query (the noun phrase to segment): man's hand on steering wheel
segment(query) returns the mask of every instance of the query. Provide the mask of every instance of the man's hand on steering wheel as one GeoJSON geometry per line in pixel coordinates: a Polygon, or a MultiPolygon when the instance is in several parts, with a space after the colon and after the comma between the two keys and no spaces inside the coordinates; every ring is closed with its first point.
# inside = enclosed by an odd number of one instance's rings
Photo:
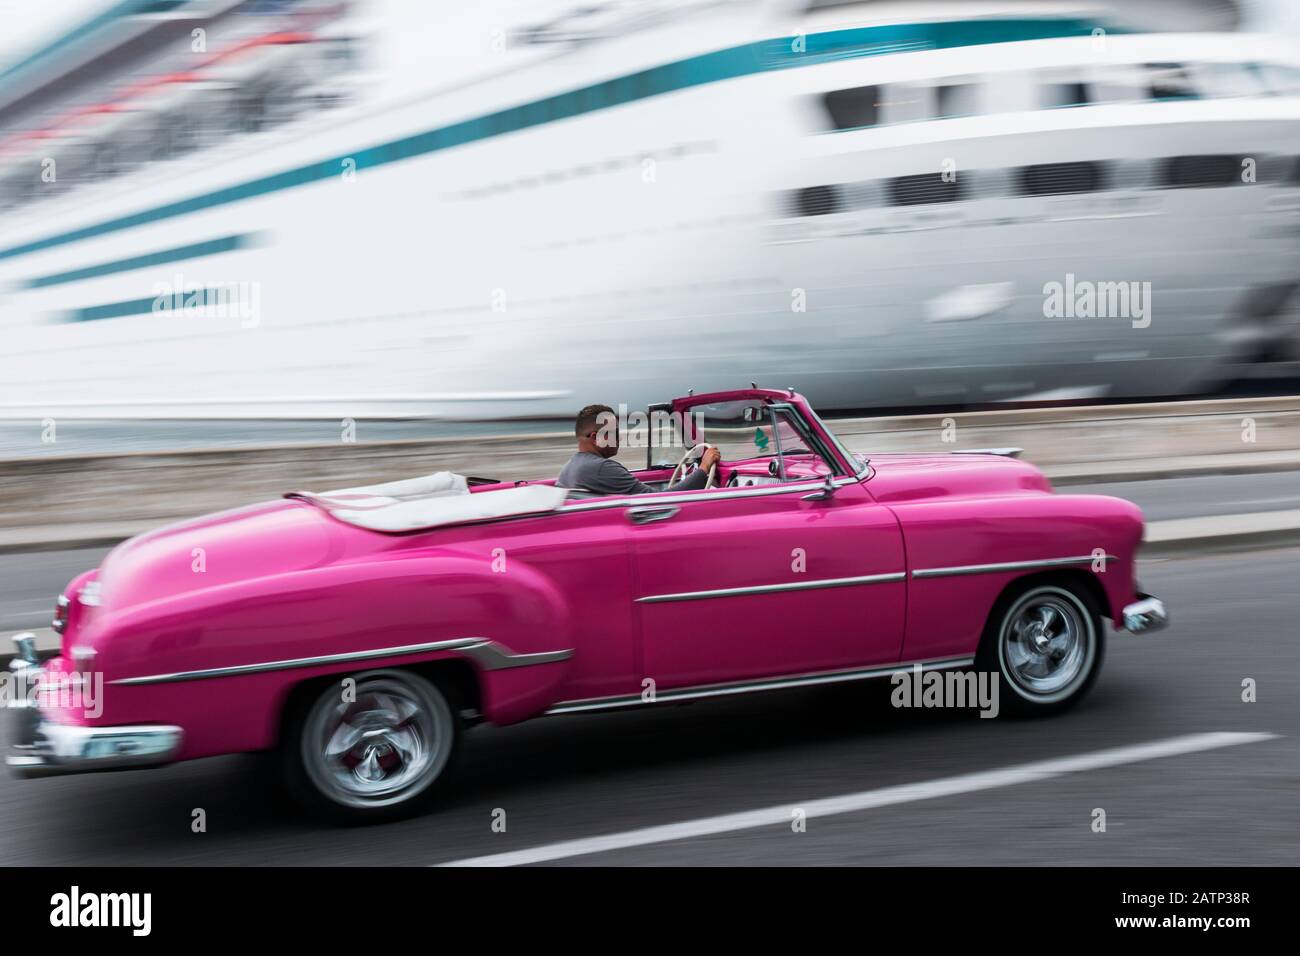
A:
{"type": "Polygon", "coordinates": [[[704,471],[708,476],[705,488],[711,488],[715,486],[717,477],[716,466],[721,460],[721,453],[716,449],[702,443],[687,450],[674,469],[668,485],[670,489],[677,485],[684,477],[698,468],[704,471]]]}

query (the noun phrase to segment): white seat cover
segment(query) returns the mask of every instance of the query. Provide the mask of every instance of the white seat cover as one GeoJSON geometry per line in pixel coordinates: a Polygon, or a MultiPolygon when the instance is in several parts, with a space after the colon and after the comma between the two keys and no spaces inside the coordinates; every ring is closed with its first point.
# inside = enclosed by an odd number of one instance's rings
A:
{"type": "Polygon", "coordinates": [[[310,501],[327,510],[335,518],[355,526],[383,532],[411,531],[452,524],[547,512],[559,508],[566,498],[566,490],[546,485],[527,485],[504,489],[471,493],[464,476],[448,472],[440,472],[428,476],[376,485],[337,490],[319,494],[297,493],[293,495],[310,501]]]}

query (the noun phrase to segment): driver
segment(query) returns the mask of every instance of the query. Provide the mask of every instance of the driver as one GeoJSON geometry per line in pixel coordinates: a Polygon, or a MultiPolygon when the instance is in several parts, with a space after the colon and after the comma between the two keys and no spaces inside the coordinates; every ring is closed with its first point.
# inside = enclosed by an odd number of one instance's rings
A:
{"type": "MultiPolygon", "coordinates": [[[[651,493],[657,490],[641,482],[613,457],[619,452],[618,435],[617,420],[614,410],[606,405],[588,405],[578,413],[575,424],[575,433],[578,439],[578,450],[560,472],[556,485],[561,488],[586,490],[601,495],[626,495],[651,493]]],[[[697,469],[665,490],[702,490],[707,483],[709,470],[722,459],[716,448],[707,448],[697,469]]]]}

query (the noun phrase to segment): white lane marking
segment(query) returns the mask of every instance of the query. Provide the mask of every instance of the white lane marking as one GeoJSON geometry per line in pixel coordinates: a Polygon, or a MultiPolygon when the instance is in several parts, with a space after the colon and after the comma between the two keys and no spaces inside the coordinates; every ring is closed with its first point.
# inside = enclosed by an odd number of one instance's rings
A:
{"type": "Polygon", "coordinates": [[[1275,739],[1279,735],[1266,732],[1207,732],[1137,744],[910,784],[905,784],[805,802],[800,802],[593,837],[576,839],[532,848],[451,861],[439,866],[505,866],[524,865],[779,824],[788,826],[794,806],[803,809],[809,819],[1040,781],[1065,774],[1107,768],[1131,763],[1275,739]]]}

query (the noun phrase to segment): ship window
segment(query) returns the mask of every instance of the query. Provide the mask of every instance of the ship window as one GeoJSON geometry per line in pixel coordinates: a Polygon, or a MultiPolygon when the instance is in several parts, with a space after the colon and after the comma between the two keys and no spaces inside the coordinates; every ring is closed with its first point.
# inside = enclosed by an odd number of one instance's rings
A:
{"type": "Polygon", "coordinates": [[[1267,87],[1273,93],[1283,95],[1294,95],[1300,92],[1300,69],[1291,66],[1276,64],[1259,64],[1256,68],[1267,87]]]}
{"type": "Polygon", "coordinates": [[[829,92],[824,95],[824,104],[834,126],[838,130],[857,129],[877,125],[879,118],[879,91],[877,86],[866,86],[829,92]]]}
{"type": "Polygon", "coordinates": [[[1071,82],[1049,83],[1042,86],[1041,91],[1041,103],[1044,108],[1066,108],[1087,105],[1093,101],[1089,85],[1083,82],[1071,82]]]}
{"type": "MultiPolygon", "coordinates": [[[[307,111],[335,106],[346,100],[352,90],[339,82],[361,63],[363,50],[352,37],[298,44],[278,41],[267,33],[276,49],[270,70],[240,81],[204,74],[202,84],[169,85],[126,109],[103,113],[90,131],[77,126],[75,142],[60,142],[59,182],[69,185],[87,184],[125,174],[153,162],[165,161],[222,142],[236,133],[252,133],[297,120],[307,111]],[[302,73],[284,62],[286,57],[297,63],[306,60],[312,68],[302,73]]],[[[125,71],[126,78],[162,76],[191,69],[190,63],[158,47],[153,58],[125,71]]],[[[83,95],[79,92],[49,111],[54,118],[65,110],[99,105],[104,92],[98,85],[83,95]]],[[[25,187],[0,198],[7,208],[51,194],[52,189],[28,193],[25,187]]],[[[221,49],[234,49],[223,41],[243,39],[243,31],[232,31],[222,37],[221,49]]],[[[7,177],[15,162],[0,156],[0,176],[7,177]]]]}
{"type": "Polygon", "coordinates": [[[814,216],[831,214],[841,211],[842,204],[838,187],[831,185],[819,185],[804,188],[792,193],[792,206],[791,213],[796,216],[814,216]]]}
{"type": "Polygon", "coordinates": [[[102,180],[114,177],[121,171],[120,154],[117,144],[113,142],[103,142],[96,144],[93,148],[92,171],[92,178],[96,180],[102,180]]]}
{"type": "Polygon", "coordinates": [[[1103,187],[1104,171],[1102,165],[1096,162],[1083,161],[1043,164],[1024,166],[1018,170],[1019,192],[1023,195],[1056,195],[1097,191],[1103,187]]]}
{"type": "Polygon", "coordinates": [[[891,124],[929,120],[933,118],[933,106],[935,91],[933,86],[914,84],[892,84],[882,89],[879,105],[882,113],[881,123],[891,124]]]}
{"type": "Polygon", "coordinates": [[[1266,92],[1265,85],[1257,72],[1245,63],[1227,62],[1202,63],[1194,68],[1197,84],[1207,95],[1217,97],[1228,97],[1258,95],[1266,92]]]}
{"type": "Polygon", "coordinates": [[[201,134],[195,119],[186,110],[179,110],[164,117],[160,125],[161,133],[161,158],[169,158],[179,157],[199,147],[201,134]]]}
{"type": "Polygon", "coordinates": [[[29,181],[27,177],[14,175],[6,180],[0,182],[0,209],[13,209],[25,205],[33,196],[35,192],[35,180],[29,181]]]}
{"type": "Polygon", "coordinates": [[[953,177],[941,172],[896,177],[890,180],[888,184],[890,205],[898,206],[932,204],[958,201],[964,197],[965,186],[969,177],[953,177]]]}
{"type": "Polygon", "coordinates": [[[1173,63],[1149,63],[1144,65],[1147,74],[1149,95],[1151,99],[1160,100],[1197,98],[1199,94],[1192,82],[1185,67],[1181,64],[1173,63]]]}
{"type": "Polygon", "coordinates": [[[359,48],[355,37],[349,36],[337,36],[325,42],[323,50],[323,58],[328,62],[332,61],[333,67],[345,69],[359,65],[359,48]]]}
{"type": "Polygon", "coordinates": [[[1149,89],[1144,72],[1135,64],[1117,64],[1097,67],[1090,71],[1087,84],[1091,103],[1118,103],[1144,101],[1149,97],[1149,89]]]}
{"type": "Polygon", "coordinates": [[[263,85],[251,83],[237,91],[235,105],[235,113],[237,128],[241,133],[256,133],[263,129],[267,124],[268,91],[263,85]]]}
{"type": "Polygon", "coordinates": [[[1163,165],[1163,184],[1168,187],[1213,187],[1234,185],[1240,182],[1241,163],[1239,157],[1234,155],[1187,155],[1168,158],[1163,165]]]}
{"type": "Polygon", "coordinates": [[[978,87],[971,83],[957,83],[936,86],[935,91],[936,96],[934,114],[936,118],[949,118],[975,115],[978,111],[978,87]]]}

